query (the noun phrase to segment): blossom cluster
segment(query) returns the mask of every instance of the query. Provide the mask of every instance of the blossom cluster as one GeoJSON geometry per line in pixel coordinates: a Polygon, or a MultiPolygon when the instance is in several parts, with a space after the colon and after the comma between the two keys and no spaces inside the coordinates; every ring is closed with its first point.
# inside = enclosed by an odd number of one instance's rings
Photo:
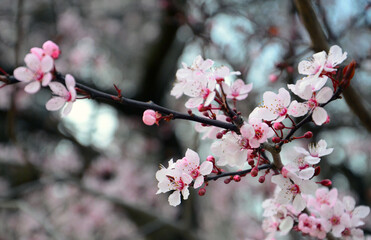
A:
{"type": "Polygon", "coordinates": [[[277,200],[279,198],[268,199],[263,202],[264,214],[263,229],[269,233],[267,239],[273,239],[276,232],[280,232],[281,235],[285,235],[292,229],[299,231],[303,234],[320,239],[324,239],[328,233],[332,233],[334,237],[345,239],[359,240],[364,239],[364,232],[358,228],[364,224],[363,220],[370,212],[370,208],[366,206],[359,206],[355,207],[355,200],[349,196],[345,196],[341,201],[338,197],[338,193],[336,187],[331,190],[327,188],[320,188],[315,191],[315,195],[304,195],[304,202],[310,214],[295,209],[292,204],[283,204],[277,200]]]}
{"type": "Polygon", "coordinates": [[[24,90],[28,93],[33,94],[37,93],[41,87],[48,87],[51,89],[54,96],[46,103],[46,109],[50,111],[55,111],[60,109],[66,105],[66,106],[62,112],[62,116],[66,116],[72,110],[72,104],[76,99],[75,78],[71,75],[67,73],[65,80],[66,86],[59,82],[53,81],[55,78],[55,66],[54,61],[60,56],[60,50],[58,45],[49,40],[43,44],[42,48],[34,47],[30,49],[30,53],[27,54],[24,59],[27,67],[19,67],[14,70],[14,77],[19,81],[27,83],[24,90]]]}
{"type": "Polygon", "coordinates": [[[156,173],[156,179],[159,181],[157,194],[161,193],[165,193],[173,190],[172,194],[169,196],[168,200],[170,205],[175,206],[179,205],[181,201],[181,193],[184,200],[188,199],[189,193],[189,187],[192,182],[195,189],[201,187],[204,182],[204,176],[210,174],[213,169],[213,163],[210,161],[205,161],[200,166],[200,159],[198,154],[194,151],[188,148],[184,157],[178,160],[174,163],[172,159],[168,162],[168,169],[162,166],[160,170],[156,173]]]}
{"type": "MultiPolygon", "coordinates": [[[[245,168],[247,163],[251,167],[249,172],[252,177],[257,177],[260,165],[273,163],[263,153],[266,144],[276,144],[277,148],[295,139],[310,138],[314,135],[309,132],[300,137],[285,138],[284,131],[297,128],[294,118],[306,116],[310,117],[314,123],[319,126],[329,122],[329,117],[323,106],[333,99],[339,79],[334,79],[339,66],[346,58],[348,54],[336,45],[331,47],[328,54],[324,51],[313,55],[312,59],[299,62],[298,70],[300,74],[307,75],[293,84],[288,84],[288,89],[294,94],[304,100],[300,102],[292,99],[289,91],[284,88],[280,88],[277,93],[268,91],[263,94],[263,104],[255,108],[244,122],[237,108],[236,101],[245,100],[252,89],[252,84],[246,84],[240,79],[230,82],[233,77],[240,74],[225,66],[219,67],[214,67],[214,62],[210,59],[204,60],[201,56],[197,56],[190,67],[185,64],[176,73],[177,80],[170,94],[178,98],[184,95],[190,98],[184,103],[191,115],[196,108],[205,118],[235,124],[240,131],[233,131],[210,125],[198,123],[195,126],[196,131],[204,133],[203,139],[208,138],[214,140],[211,146],[211,151],[216,159],[214,169],[209,161],[207,171],[197,171],[196,176],[203,178],[195,181],[194,188],[199,187],[209,173],[221,174],[224,170],[218,167],[228,166],[240,169],[245,168]],[[325,86],[329,78],[333,83],[334,89],[325,86]],[[229,106],[228,99],[232,102],[233,108],[229,106]],[[242,124],[238,124],[238,119],[242,119],[242,124]]],[[[315,182],[313,178],[319,174],[319,164],[322,157],[332,153],[333,148],[327,148],[327,142],[322,139],[316,144],[310,144],[308,149],[301,147],[290,147],[290,161],[285,165],[279,166],[271,178],[272,182],[277,186],[274,198],[265,201],[262,206],[265,207],[263,229],[269,233],[268,238],[273,238],[276,232],[280,232],[283,236],[293,229],[308,235],[322,239],[330,232],[336,237],[342,237],[352,239],[362,239],[363,233],[358,227],[364,223],[360,220],[368,216],[369,208],[365,206],[355,207],[355,201],[350,197],[346,197],[341,201],[337,199],[337,189],[329,191],[325,188],[317,189],[319,184],[326,186],[332,185],[330,180],[315,182]]],[[[185,158],[176,162],[169,160],[169,168],[161,168],[156,175],[158,182],[158,193],[173,191],[169,198],[170,205],[175,206],[180,204],[180,193],[186,200],[189,194],[188,187],[195,178],[190,173],[199,166],[199,156],[193,151],[188,149],[185,158]],[[193,167],[184,163],[185,159],[194,159],[193,167]]],[[[148,125],[158,124],[165,117],[153,110],[146,110],[143,116],[144,123],[148,125]]],[[[264,182],[267,175],[273,172],[268,169],[263,176],[259,177],[259,182],[264,182]]],[[[241,179],[242,174],[229,178],[237,181],[241,179]]]]}

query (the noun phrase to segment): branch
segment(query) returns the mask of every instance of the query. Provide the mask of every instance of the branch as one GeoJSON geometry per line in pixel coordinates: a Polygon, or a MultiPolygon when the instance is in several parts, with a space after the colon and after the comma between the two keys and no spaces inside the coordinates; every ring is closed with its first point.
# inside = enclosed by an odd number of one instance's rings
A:
{"type": "MultiPolygon", "coordinates": [[[[311,4],[310,0],[294,0],[295,5],[301,18],[304,25],[308,32],[311,39],[312,45],[313,50],[317,52],[324,50],[328,52],[329,48],[328,41],[319,22],[314,10],[311,4]]],[[[370,114],[363,104],[361,99],[356,91],[350,86],[343,93],[345,99],[348,105],[356,116],[360,119],[361,122],[368,131],[371,132],[371,116],[370,114]]]]}
{"type": "MultiPolygon", "coordinates": [[[[229,176],[240,175],[245,175],[251,172],[253,170],[251,169],[247,169],[247,170],[232,172],[225,173],[219,174],[215,176],[209,177],[206,178],[205,181],[209,181],[214,180],[214,181],[220,178],[229,176]]],[[[264,165],[258,166],[259,171],[260,170],[266,169],[270,169],[274,166],[270,164],[266,164],[264,165]]]]}

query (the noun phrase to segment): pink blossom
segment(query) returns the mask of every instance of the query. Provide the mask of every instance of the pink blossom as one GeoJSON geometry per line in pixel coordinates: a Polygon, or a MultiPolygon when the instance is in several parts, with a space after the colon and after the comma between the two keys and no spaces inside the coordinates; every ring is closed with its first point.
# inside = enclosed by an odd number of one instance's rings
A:
{"type": "Polygon", "coordinates": [[[300,212],[306,207],[306,203],[303,198],[302,194],[313,194],[317,188],[317,185],[313,181],[301,179],[294,174],[288,172],[288,178],[285,178],[281,175],[276,175],[272,177],[272,182],[278,185],[281,189],[277,196],[277,203],[284,204],[292,203],[295,211],[300,212]]]}
{"type": "Polygon", "coordinates": [[[290,96],[289,92],[285,89],[284,88],[280,88],[278,94],[273,93],[275,92],[268,91],[263,94],[263,99],[264,105],[260,107],[254,109],[254,110],[250,115],[250,117],[254,117],[261,118],[268,121],[281,122],[284,120],[288,112],[288,107],[290,103],[290,96]]]}
{"type": "Polygon", "coordinates": [[[341,237],[342,233],[345,229],[346,227],[350,227],[351,225],[350,216],[345,211],[343,203],[340,201],[336,201],[335,205],[332,207],[327,206],[329,205],[322,205],[320,211],[321,216],[323,220],[323,224],[324,228],[330,230],[330,228],[332,232],[335,237],[341,237]]]}
{"type": "Polygon", "coordinates": [[[327,188],[320,188],[316,190],[315,197],[310,196],[307,201],[309,207],[316,209],[318,211],[321,209],[322,205],[326,205],[331,208],[334,206],[337,200],[338,193],[336,188],[334,188],[330,190],[327,188]]]}
{"type": "Polygon", "coordinates": [[[52,58],[47,55],[41,58],[36,55],[32,53],[30,53],[25,56],[24,62],[25,61],[27,67],[19,67],[14,70],[14,76],[17,80],[28,83],[25,88],[25,91],[32,94],[36,93],[40,89],[41,85],[44,86],[48,86],[52,79],[52,75],[50,72],[53,68],[54,63],[52,58]]]}
{"type": "Polygon", "coordinates": [[[261,143],[265,142],[268,138],[272,137],[274,134],[273,130],[265,123],[261,122],[261,120],[257,118],[250,118],[248,124],[246,123],[241,127],[240,132],[241,130],[241,135],[249,140],[249,145],[253,148],[257,148],[259,147],[261,143]]]}
{"type": "Polygon", "coordinates": [[[184,200],[188,199],[189,193],[189,188],[188,190],[189,185],[192,181],[192,177],[189,175],[183,172],[179,169],[175,168],[175,163],[170,159],[168,168],[162,167],[156,174],[156,178],[159,182],[157,187],[159,188],[156,194],[165,193],[169,191],[173,191],[173,193],[169,196],[168,201],[171,206],[176,206],[180,204],[181,200],[181,194],[184,200]]]}
{"type": "Polygon", "coordinates": [[[349,215],[351,219],[351,226],[353,227],[357,227],[363,225],[364,225],[364,222],[360,219],[363,219],[367,217],[369,215],[370,211],[370,207],[366,206],[359,206],[355,207],[355,201],[352,197],[348,196],[345,196],[342,201],[344,205],[345,210],[349,215]]]}
{"type": "Polygon", "coordinates": [[[224,82],[223,83],[223,89],[228,98],[235,100],[242,100],[246,98],[247,98],[248,94],[252,89],[252,83],[248,84],[245,84],[243,80],[239,79],[238,79],[231,85],[233,86],[230,86],[224,82]]]}
{"type": "Polygon", "coordinates": [[[194,184],[194,188],[197,188],[201,186],[204,182],[204,176],[210,174],[213,168],[213,164],[211,162],[207,161],[203,162],[200,166],[200,159],[197,153],[191,149],[187,149],[186,153],[184,158],[177,161],[175,167],[181,170],[189,175],[195,180],[194,184]]]}
{"type": "Polygon", "coordinates": [[[52,82],[48,85],[52,91],[56,96],[53,96],[46,104],[46,106],[47,110],[51,111],[55,111],[61,109],[67,102],[67,105],[62,112],[62,117],[63,117],[69,114],[72,108],[73,103],[76,99],[75,80],[73,76],[69,74],[67,74],[65,78],[65,81],[67,88],[62,84],[58,82],[52,82]]]}
{"type": "Polygon", "coordinates": [[[299,221],[298,228],[300,231],[306,234],[310,234],[313,230],[313,228],[315,228],[316,221],[315,217],[311,216],[309,216],[305,213],[301,214],[300,215],[298,221],[299,221]]]}
{"type": "Polygon", "coordinates": [[[339,46],[335,45],[330,48],[326,63],[324,67],[324,71],[331,72],[336,71],[335,66],[336,66],[343,62],[347,57],[347,52],[345,52],[343,53],[341,48],[339,46]]]}
{"type": "Polygon", "coordinates": [[[145,124],[149,126],[150,126],[156,123],[157,125],[158,123],[158,121],[161,116],[161,114],[150,109],[148,109],[144,111],[142,119],[145,124]]]}

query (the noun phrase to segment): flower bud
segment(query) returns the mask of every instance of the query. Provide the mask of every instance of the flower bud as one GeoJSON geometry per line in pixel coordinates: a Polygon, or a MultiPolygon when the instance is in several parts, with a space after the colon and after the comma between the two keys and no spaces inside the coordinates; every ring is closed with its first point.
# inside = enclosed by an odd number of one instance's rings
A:
{"type": "Polygon", "coordinates": [[[204,196],[206,192],[206,189],[205,188],[201,188],[200,190],[199,188],[198,195],[200,196],[204,196]]]}
{"type": "Polygon", "coordinates": [[[255,164],[255,163],[254,159],[250,159],[249,158],[248,163],[250,166],[254,166],[255,164]]]}
{"type": "Polygon", "coordinates": [[[229,178],[225,179],[224,182],[225,184],[229,184],[231,181],[231,179],[229,178]]]}
{"type": "Polygon", "coordinates": [[[216,138],[219,139],[221,139],[223,137],[223,133],[219,132],[216,134],[216,138]]]}
{"type": "Polygon", "coordinates": [[[354,75],[355,74],[356,62],[353,60],[351,63],[346,66],[343,70],[343,78],[339,85],[341,87],[344,89],[348,87],[350,84],[350,82],[354,75]]]}
{"type": "Polygon", "coordinates": [[[277,81],[278,80],[278,76],[275,74],[270,74],[269,77],[269,81],[273,83],[277,81]]]}
{"type": "Polygon", "coordinates": [[[320,166],[319,166],[315,167],[315,169],[314,176],[318,176],[320,173],[320,168],[321,170],[320,166]]]}
{"type": "Polygon", "coordinates": [[[278,143],[281,142],[281,138],[277,137],[273,137],[272,140],[274,143],[278,143]]]}
{"type": "Polygon", "coordinates": [[[279,122],[275,122],[273,126],[275,128],[273,129],[280,130],[281,130],[285,128],[285,125],[283,123],[279,122]]]}
{"type": "Polygon", "coordinates": [[[320,182],[316,182],[319,184],[324,185],[322,186],[327,186],[328,187],[332,185],[332,181],[328,179],[325,179],[320,182]]]}
{"type": "Polygon", "coordinates": [[[258,181],[261,183],[264,183],[265,181],[265,176],[260,176],[258,181]]]}
{"type": "Polygon", "coordinates": [[[156,112],[153,110],[149,109],[145,111],[144,111],[142,119],[145,124],[149,126],[150,126],[156,123],[157,119],[156,118],[156,112]]]}
{"type": "Polygon", "coordinates": [[[308,138],[308,139],[313,137],[313,133],[310,131],[309,131],[304,134],[304,138],[308,138]]]}
{"type": "Polygon", "coordinates": [[[215,158],[211,155],[209,155],[206,160],[210,162],[215,163],[215,158]]]}
{"type": "Polygon", "coordinates": [[[254,167],[251,172],[252,173],[250,173],[252,177],[256,177],[258,175],[258,171],[259,171],[257,167],[254,167]]]}
{"type": "Polygon", "coordinates": [[[240,182],[241,181],[241,177],[239,175],[235,175],[234,174],[233,179],[235,182],[240,182]]]}

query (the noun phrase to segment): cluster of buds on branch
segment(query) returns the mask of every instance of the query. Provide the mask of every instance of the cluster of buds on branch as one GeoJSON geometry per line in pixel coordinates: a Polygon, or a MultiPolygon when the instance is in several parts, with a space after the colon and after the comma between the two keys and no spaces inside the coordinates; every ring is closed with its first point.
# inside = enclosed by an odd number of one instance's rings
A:
{"type": "Polygon", "coordinates": [[[54,62],[60,54],[59,46],[49,40],[40,48],[32,48],[25,58],[26,67],[20,67],[14,70],[14,76],[6,75],[0,78],[6,85],[19,82],[26,82],[25,91],[32,94],[38,92],[41,87],[50,88],[53,96],[46,104],[46,108],[51,111],[59,109],[66,105],[61,116],[67,115],[71,111],[72,103],[81,98],[101,99],[144,109],[143,122],[147,125],[160,124],[161,120],[183,119],[197,122],[194,130],[203,133],[203,139],[212,139],[211,154],[204,162],[200,163],[200,156],[194,151],[188,148],[184,157],[176,161],[170,160],[167,167],[162,166],[156,174],[158,182],[158,194],[172,191],[168,199],[171,206],[176,206],[181,203],[181,195],[185,201],[190,194],[189,187],[200,188],[198,192],[200,196],[205,195],[209,182],[223,178],[225,183],[232,181],[239,182],[244,176],[258,177],[258,181],[263,184],[268,176],[276,187],[275,196],[263,202],[264,214],[263,229],[269,233],[268,239],[273,239],[276,233],[285,235],[292,229],[322,240],[330,234],[347,239],[363,239],[363,231],[358,227],[364,224],[362,220],[369,214],[370,208],[365,206],[355,207],[355,201],[350,197],[338,198],[337,189],[318,188],[318,185],[331,186],[331,180],[315,181],[315,177],[319,174],[321,157],[331,154],[334,148],[327,148],[327,142],[322,139],[316,144],[310,144],[308,149],[294,146],[289,149],[291,153],[289,161],[286,165],[282,164],[280,153],[282,146],[295,140],[312,138],[314,133],[308,132],[301,136],[294,135],[305,124],[311,122],[318,126],[328,123],[330,118],[324,107],[329,103],[339,98],[343,90],[348,87],[355,71],[355,61],[342,69],[338,66],[348,57],[339,46],[332,46],[329,51],[316,53],[310,60],[301,61],[298,67],[299,73],[307,76],[286,87],[303,101],[292,100],[289,90],[281,87],[277,93],[268,91],[263,94],[263,104],[255,108],[245,120],[242,113],[237,110],[237,101],[245,100],[252,89],[252,84],[247,84],[241,79],[233,80],[241,73],[233,71],[226,66],[214,67],[214,61],[197,56],[191,66],[184,64],[176,73],[177,80],[170,94],[178,98],[184,95],[189,97],[184,106],[189,109],[187,114],[176,112],[150,102],[142,102],[125,98],[116,86],[117,96],[108,94],[75,82],[74,77],[68,74],[65,77],[57,71],[54,62]],[[239,168],[234,172],[228,172],[224,167],[239,168]],[[325,86],[330,78],[333,88],[325,86]]]}

